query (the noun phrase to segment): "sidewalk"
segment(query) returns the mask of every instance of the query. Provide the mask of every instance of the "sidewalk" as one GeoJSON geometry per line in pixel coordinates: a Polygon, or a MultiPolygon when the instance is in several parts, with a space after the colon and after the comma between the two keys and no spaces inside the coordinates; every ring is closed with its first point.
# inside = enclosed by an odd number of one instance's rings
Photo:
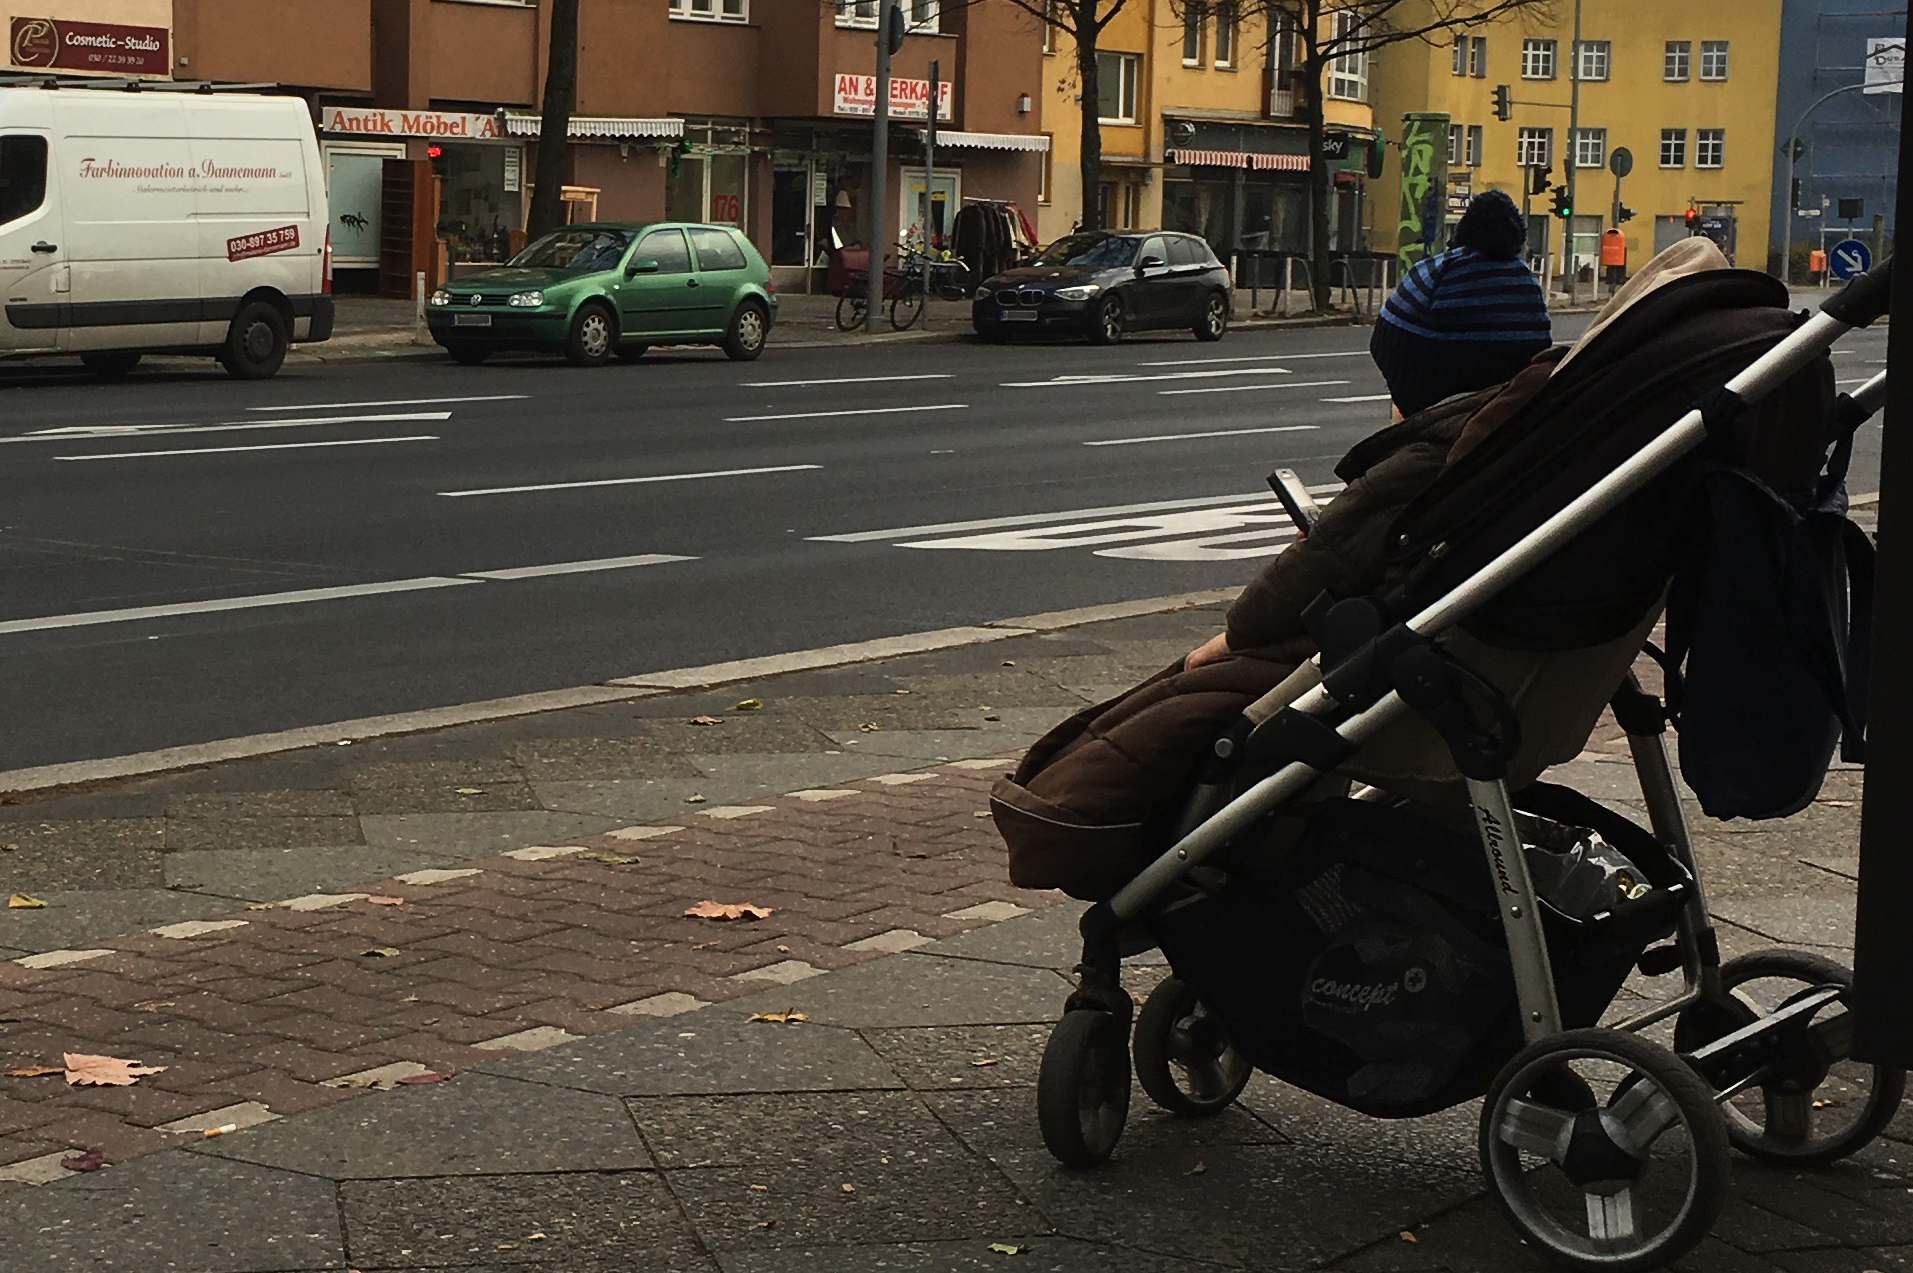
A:
{"type": "MultiPolygon", "coordinates": [[[[49,906],[0,914],[0,1073],[91,1052],[167,1067],[129,1087],[67,1087],[59,1077],[0,1077],[0,1245],[9,1272],[542,1270],[1142,1270],[1346,1268],[1376,1273],[1539,1269],[1480,1193],[1472,1106],[1409,1123],[1372,1123],[1259,1077],[1227,1116],[1197,1125],[1156,1114],[1138,1091],[1116,1161],[1093,1173],[1063,1171],[1043,1151],[1032,1116],[1037,1059],[1067,988],[1077,905],[1009,888],[983,798],[992,779],[1041,729],[1175,658],[1220,625],[1219,603],[982,640],[975,645],[203,767],[0,807],[0,876],[49,906]],[[704,900],[769,908],[758,921],[703,920],[682,913],[704,900]]],[[[1709,1243],[1682,1268],[1724,1273],[1840,1273],[1913,1268],[1913,1116],[1839,1168],[1796,1174],[1735,1160],[1735,1201],[1709,1243]]],[[[1847,958],[1857,849],[1859,773],[1841,770],[1802,818],[1754,828],[1696,822],[1728,954],[1789,941],[1847,958]]],[[[1597,796],[1629,799],[1612,729],[1561,776],[1597,796]]],[[[1162,972],[1144,961],[1131,972],[1139,996],[1162,972]]]]}

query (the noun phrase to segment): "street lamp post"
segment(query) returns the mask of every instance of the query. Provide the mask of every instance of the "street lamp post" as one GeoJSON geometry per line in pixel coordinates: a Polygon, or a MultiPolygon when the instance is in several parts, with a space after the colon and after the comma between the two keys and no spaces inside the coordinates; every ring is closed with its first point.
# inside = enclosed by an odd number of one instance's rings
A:
{"type": "Polygon", "coordinates": [[[1799,134],[1809,116],[1823,104],[1835,96],[1864,89],[1867,85],[1863,82],[1837,88],[1819,97],[1803,111],[1788,134],[1787,148],[1788,160],[1788,175],[1784,204],[1784,216],[1783,249],[1780,268],[1782,282],[1791,285],[1791,251],[1794,222],[1797,215],[1795,204],[1794,186],[1798,154],[1803,148],[1799,134]]]}
{"type": "Polygon", "coordinates": [[[898,14],[898,0],[883,0],[879,11],[876,43],[877,47],[872,156],[870,219],[871,231],[868,268],[865,329],[869,333],[877,333],[884,294],[884,250],[887,239],[887,180],[890,89],[892,54],[892,24],[898,14]]]}

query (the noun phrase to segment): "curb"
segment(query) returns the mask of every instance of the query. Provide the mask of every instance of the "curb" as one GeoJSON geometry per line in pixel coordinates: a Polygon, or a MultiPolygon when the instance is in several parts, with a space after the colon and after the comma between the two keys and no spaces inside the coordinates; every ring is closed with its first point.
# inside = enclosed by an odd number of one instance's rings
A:
{"type": "Polygon", "coordinates": [[[661,670],[616,678],[590,685],[330,723],[104,758],[0,771],[0,805],[20,804],[66,794],[114,780],[153,775],[313,747],[403,735],[728,684],[799,671],[832,668],[896,657],[949,650],[1102,622],[1165,613],[1229,601],[1239,590],[1225,588],[994,620],[983,623],[699,666],[661,670]]]}

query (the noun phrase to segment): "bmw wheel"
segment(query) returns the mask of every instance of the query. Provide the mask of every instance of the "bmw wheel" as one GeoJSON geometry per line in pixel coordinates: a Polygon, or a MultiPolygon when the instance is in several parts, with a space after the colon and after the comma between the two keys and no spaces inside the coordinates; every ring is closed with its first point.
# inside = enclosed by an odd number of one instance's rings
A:
{"type": "Polygon", "coordinates": [[[1101,345],[1114,345],[1122,340],[1125,328],[1124,306],[1119,296],[1105,296],[1096,308],[1089,335],[1092,342],[1101,345]]]}
{"type": "Polygon", "coordinates": [[[1203,309],[1194,326],[1193,333],[1198,340],[1212,342],[1221,340],[1227,330],[1229,318],[1229,303],[1226,295],[1219,291],[1210,294],[1204,303],[1203,309]]]}

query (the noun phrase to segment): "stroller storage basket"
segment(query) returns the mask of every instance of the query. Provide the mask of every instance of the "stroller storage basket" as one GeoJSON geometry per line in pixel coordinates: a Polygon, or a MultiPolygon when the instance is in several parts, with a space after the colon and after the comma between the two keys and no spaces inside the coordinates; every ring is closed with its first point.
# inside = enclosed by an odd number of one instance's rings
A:
{"type": "MultiPolygon", "coordinates": [[[[1316,806],[1292,849],[1250,846],[1230,863],[1227,885],[1151,917],[1150,925],[1179,979],[1192,985],[1244,1056],[1260,1069],[1360,1112],[1383,1117],[1419,1116],[1477,1098],[1524,1042],[1513,973],[1499,918],[1496,883],[1472,838],[1407,810],[1365,801],[1331,800],[1316,806]]],[[[1516,800],[1517,810],[1596,832],[1637,866],[1653,891],[1621,911],[1576,921],[1543,904],[1564,1026],[1596,1025],[1647,947],[1673,933],[1692,881],[1650,833],[1570,790],[1536,783],[1516,800]]]]}

